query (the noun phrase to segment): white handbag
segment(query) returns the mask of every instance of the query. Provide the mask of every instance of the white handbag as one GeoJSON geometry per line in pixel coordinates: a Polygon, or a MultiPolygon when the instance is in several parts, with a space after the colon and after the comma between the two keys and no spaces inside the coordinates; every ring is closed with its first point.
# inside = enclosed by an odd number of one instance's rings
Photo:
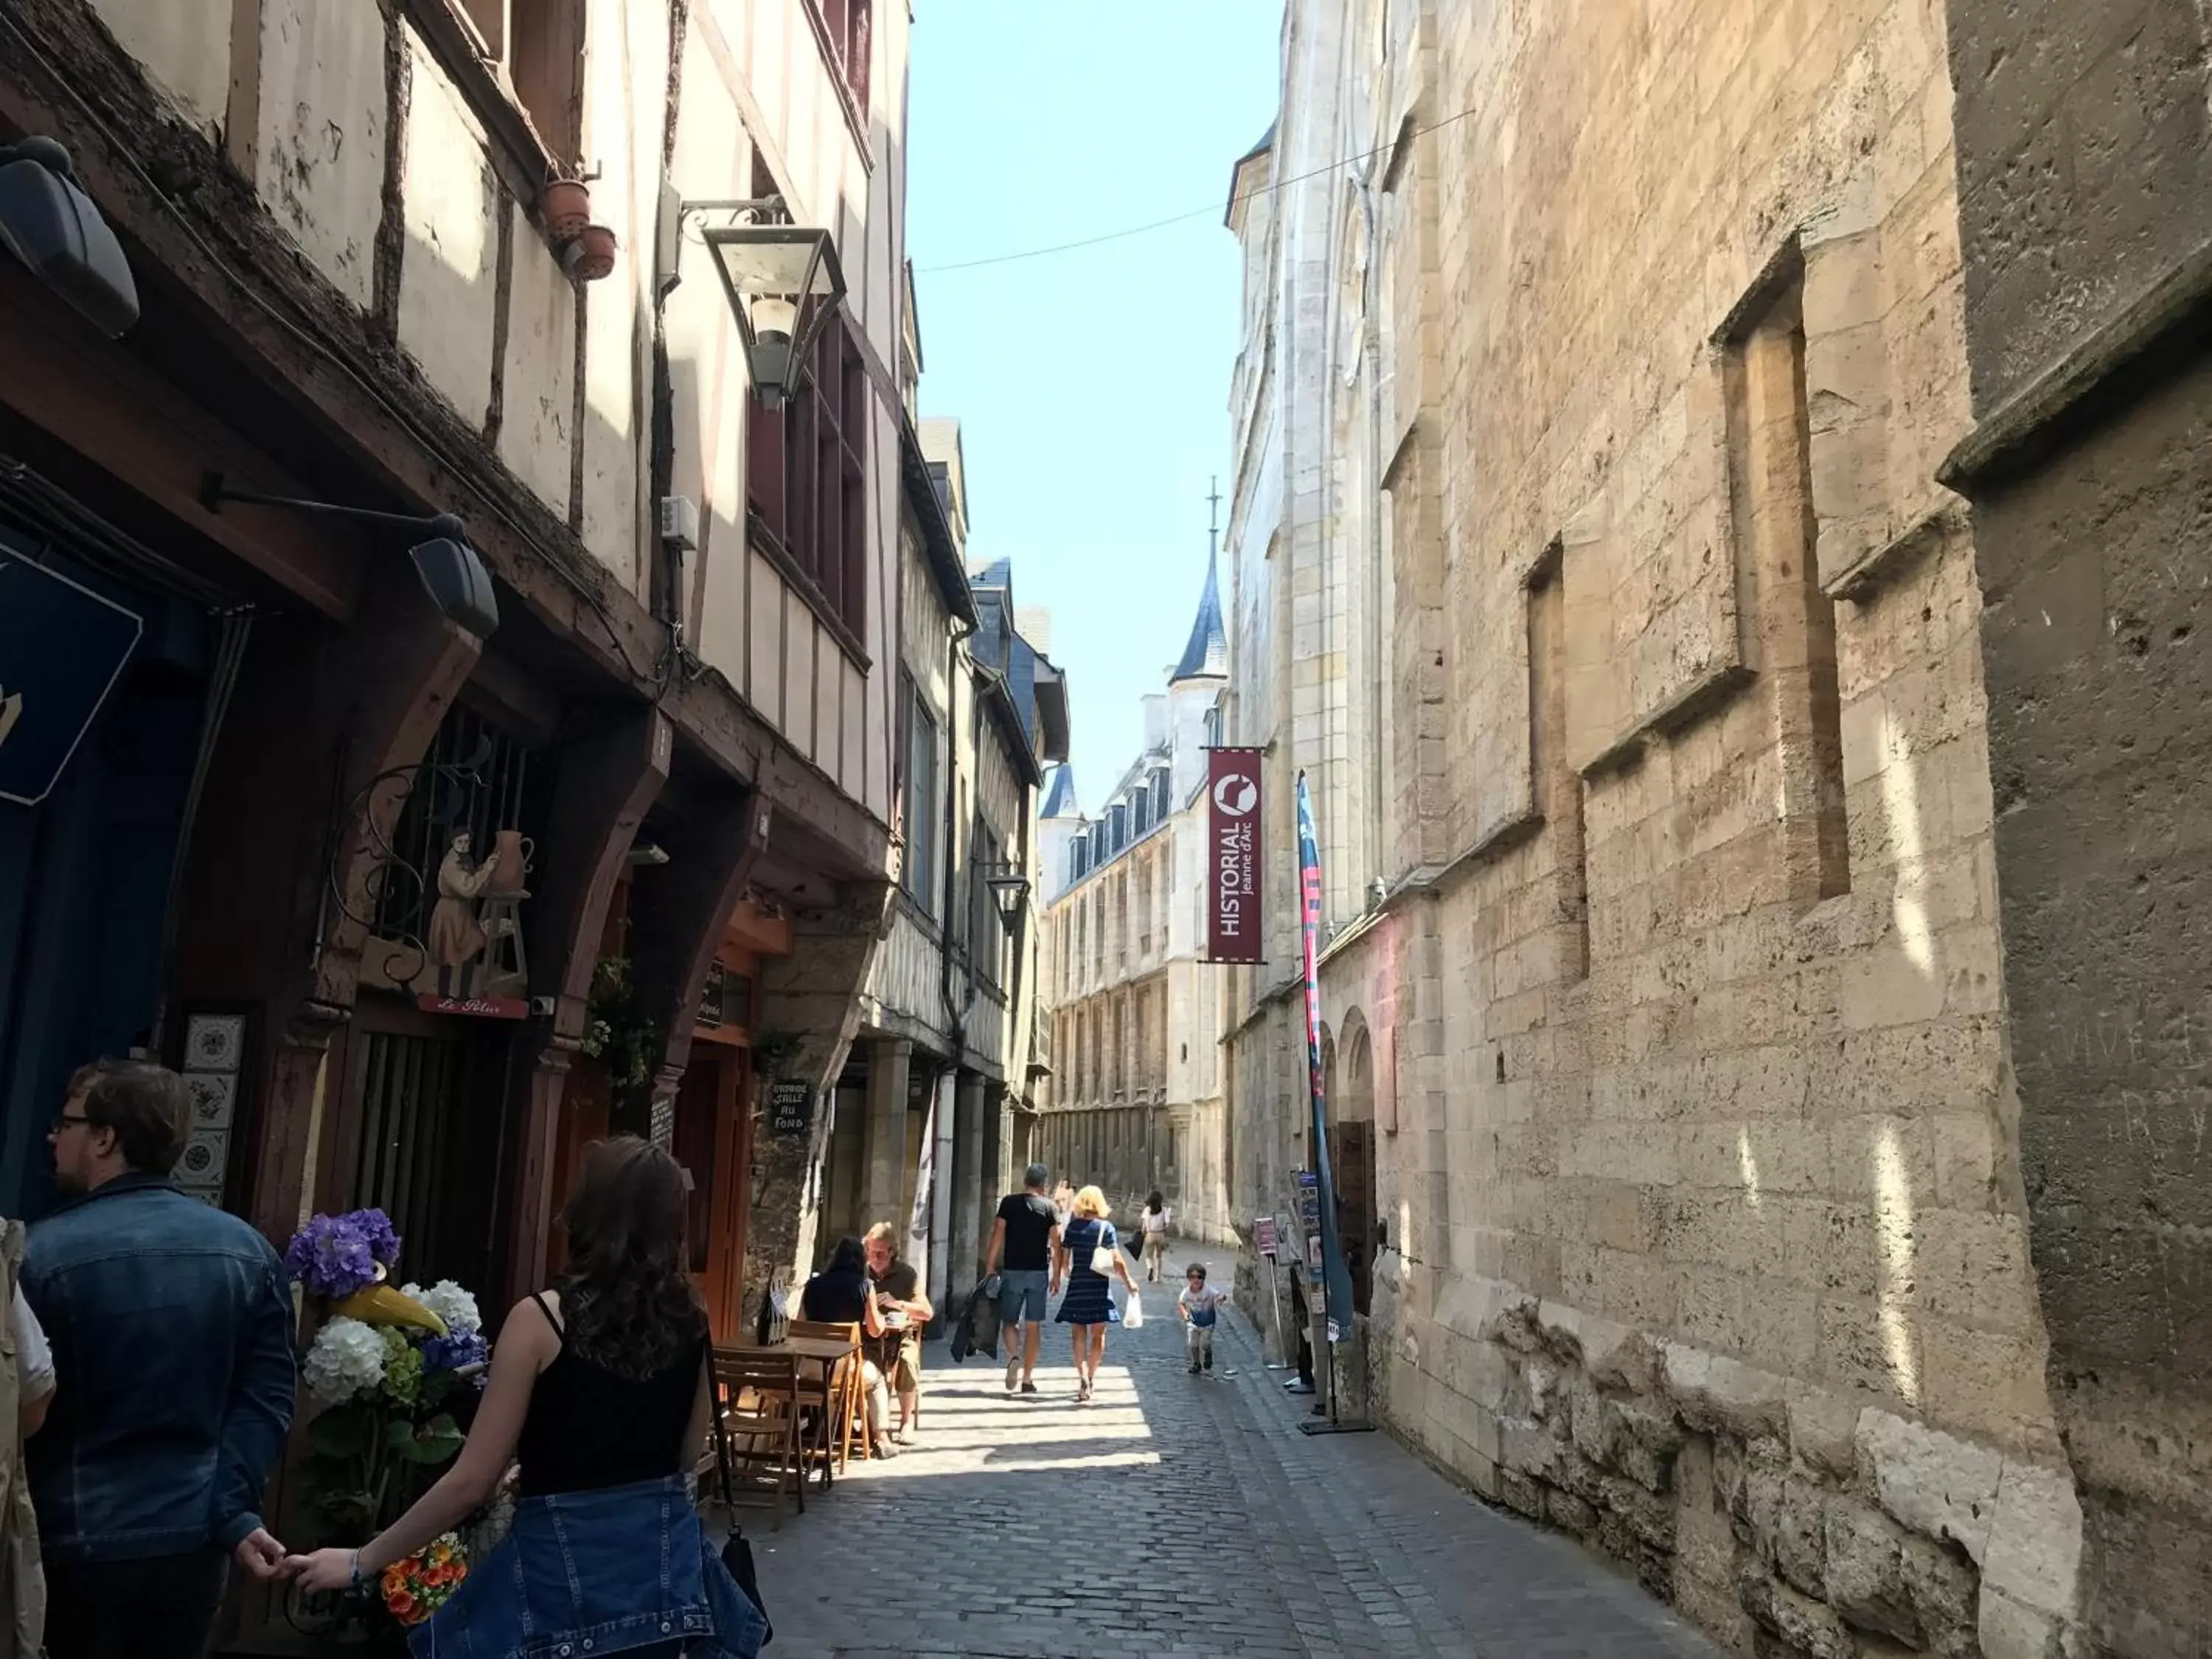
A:
{"type": "Polygon", "coordinates": [[[1115,1271],[1118,1259],[1115,1243],[1111,1240],[1111,1230],[1102,1221],[1096,1236],[1097,1240],[1091,1253],[1089,1264],[1092,1272],[1109,1276],[1115,1271]]]}

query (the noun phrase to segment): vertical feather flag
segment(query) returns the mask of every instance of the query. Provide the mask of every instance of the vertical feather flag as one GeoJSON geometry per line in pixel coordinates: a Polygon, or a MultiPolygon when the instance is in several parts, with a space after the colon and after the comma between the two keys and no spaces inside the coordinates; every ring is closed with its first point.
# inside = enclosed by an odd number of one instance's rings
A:
{"type": "Polygon", "coordinates": [[[1319,1196],[1328,1339],[1332,1344],[1352,1335],[1353,1322],[1352,1288],[1339,1234],[1335,1191],[1330,1158],[1321,1036],[1321,1012],[1317,975],[1318,938],[1322,903],[1322,883],[1316,836],[1304,773],[1299,772],[1296,791],[1297,828],[1302,901],[1302,932],[1310,1080],[1310,1135],[1319,1196]]]}

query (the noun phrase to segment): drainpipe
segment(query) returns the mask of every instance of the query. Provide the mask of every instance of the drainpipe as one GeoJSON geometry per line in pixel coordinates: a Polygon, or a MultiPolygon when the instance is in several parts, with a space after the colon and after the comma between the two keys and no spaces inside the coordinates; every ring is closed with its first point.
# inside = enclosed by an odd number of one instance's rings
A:
{"type": "MultiPolygon", "coordinates": [[[[975,757],[975,774],[969,809],[969,865],[970,875],[966,898],[966,963],[967,993],[959,1035],[963,1053],[969,1021],[972,1018],[979,999],[977,956],[975,885],[981,876],[974,854],[979,841],[975,832],[981,821],[981,757],[983,732],[982,698],[970,678],[970,754],[975,757]]],[[[955,1244],[967,1252],[962,1258],[972,1273],[983,1249],[983,1240],[975,1237],[955,1244]]],[[[977,1188],[978,1213],[985,1207],[981,1161],[969,1176],[977,1188]]]]}
{"type": "Polygon", "coordinates": [[[945,724],[946,757],[941,824],[943,846],[940,862],[939,998],[949,1030],[951,1057],[938,1066],[934,1086],[937,1091],[936,1157],[932,1206],[932,1298],[944,1317],[951,1288],[950,1275],[956,1180],[963,1172],[957,1168],[957,1079],[975,1001],[972,983],[965,1004],[955,1005],[952,988],[951,945],[957,853],[957,747],[955,739],[960,647],[975,633],[978,624],[954,620],[947,641],[946,682],[949,705],[945,724]]]}
{"type": "Polygon", "coordinates": [[[943,919],[940,928],[940,1000],[951,1026],[953,1067],[957,1070],[964,1046],[965,1024],[973,1010],[973,987],[966,1006],[957,1010],[952,1000],[951,947],[954,880],[957,868],[955,848],[957,783],[957,744],[953,742],[959,647],[976,632],[977,623],[954,621],[954,631],[948,635],[946,681],[949,702],[953,702],[946,720],[947,760],[943,811],[943,850],[941,862],[943,919]]]}

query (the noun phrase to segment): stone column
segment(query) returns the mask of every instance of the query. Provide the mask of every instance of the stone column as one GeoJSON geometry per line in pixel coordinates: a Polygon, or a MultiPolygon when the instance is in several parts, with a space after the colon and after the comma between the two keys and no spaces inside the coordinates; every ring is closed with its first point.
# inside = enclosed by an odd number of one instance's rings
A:
{"type": "Polygon", "coordinates": [[[1012,1108],[1003,1084],[987,1084],[984,1111],[986,1146],[979,1200],[988,1205],[994,1196],[1013,1190],[1012,1159],[1012,1108]]]}
{"type": "Polygon", "coordinates": [[[954,1222],[954,1174],[956,1137],[956,1103],[952,1072],[939,1071],[933,1085],[935,1097],[933,1116],[934,1176],[932,1194],[928,1294],[941,1311],[945,1310],[951,1294],[952,1254],[950,1246],[954,1222]]]}
{"type": "Polygon", "coordinates": [[[898,1231],[902,1249],[907,1217],[901,1212],[906,1160],[907,1103],[911,1042],[900,1038],[880,1038],[868,1043],[869,1068],[862,1135],[861,1223],[864,1229],[887,1220],[898,1231]]]}
{"type": "Polygon", "coordinates": [[[956,1088],[956,1135],[954,1171],[954,1222],[948,1258],[949,1285],[955,1296],[974,1282],[988,1239],[984,1228],[986,1170],[984,1080],[977,1074],[964,1071],[958,1074],[956,1088]]]}

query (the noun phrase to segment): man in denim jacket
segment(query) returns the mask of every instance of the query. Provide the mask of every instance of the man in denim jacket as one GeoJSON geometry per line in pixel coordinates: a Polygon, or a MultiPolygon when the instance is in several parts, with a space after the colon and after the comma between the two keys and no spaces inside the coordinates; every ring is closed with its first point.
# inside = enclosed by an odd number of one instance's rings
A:
{"type": "Polygon", "coordinates": [[[195,1659],[205,1651],[231,1558],[260,1578],[274,1577],[283,1553],[256,1513],[264,1484],[282,1449],[293,1413],[295,1382],[292,1304],[282,1258],[250,1224],[178,1191],[167,1179],[185,1144],[192,1100],[182,1078],[155,1065],[105,1061],[80,1070],[51,1132],[58,1185],[74,1198],[32,1231],[21,1284],[52,1343],[58,1372],[70,1380],[27,1455],[49,1587],[47,1638],[51,1658],[195,1659]]]}

